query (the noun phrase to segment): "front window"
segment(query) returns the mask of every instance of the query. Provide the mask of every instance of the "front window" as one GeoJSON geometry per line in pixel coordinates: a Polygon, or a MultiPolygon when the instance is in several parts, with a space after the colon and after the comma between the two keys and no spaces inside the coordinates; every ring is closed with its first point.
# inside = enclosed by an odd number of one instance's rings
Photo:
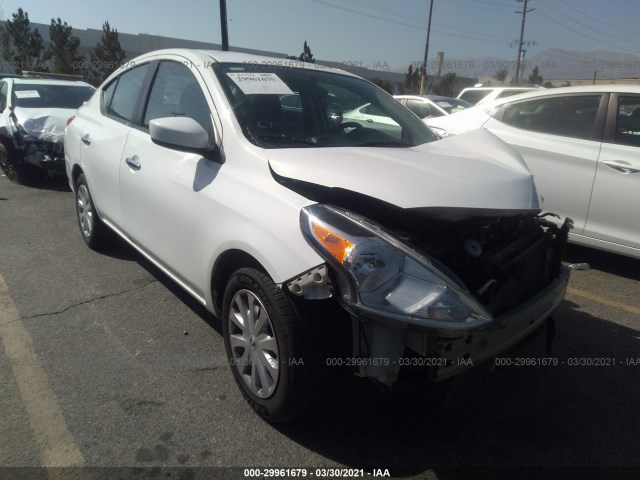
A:
{"type": "Polygon", "coordinates": [[[253,143],[264,148],[369,146],[374,147],[411,147],[436,140],[435,136],[417,119],[390,96],[365,80],[345,75],[325,71],[286,67],[234,64],[217,64],[213,67],[245,135],[253,143]]]}
{"type": "Polygon", "coordinates": [[[35,84],[18,83],[20,84],[14,84],[12,95],[12,105],[24,108],[56,108],[75,109],[79,107],[92,96],[94,90],[91,86],[77,85],[35,84]]]}

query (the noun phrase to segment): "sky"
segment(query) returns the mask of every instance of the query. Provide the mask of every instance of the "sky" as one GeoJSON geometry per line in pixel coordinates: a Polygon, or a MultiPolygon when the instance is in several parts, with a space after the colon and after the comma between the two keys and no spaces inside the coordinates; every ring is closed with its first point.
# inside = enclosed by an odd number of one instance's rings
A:
{"type": "MultiPolygon", "coordinates": [[[[404,71],[409,64],[423,61],[430,0],[227,0],[230,45],[300,55],[305,39],[316,58],[372,68],[404,71]]],[[[7,19],[22,6],[32,22],[49,24],[52,17],[59,17],[75,28],[100,28],[105,20],[122,33],[144,33],[217,43],[221,43],[218,0],[47,0],[0,0],[0,18],[7,19]]],[[[528,11],[524,39],[528,57],[552,47],[581,52],[603,50],[640,55],[640,0],[528,0],[528,11]]],[[[522,2],[517,0],[434,0],[428,60],[435,60],[437,51],[443,51],[446,59],[462,60],[486,57],[515,61],[520,28],[522,2]]]]}

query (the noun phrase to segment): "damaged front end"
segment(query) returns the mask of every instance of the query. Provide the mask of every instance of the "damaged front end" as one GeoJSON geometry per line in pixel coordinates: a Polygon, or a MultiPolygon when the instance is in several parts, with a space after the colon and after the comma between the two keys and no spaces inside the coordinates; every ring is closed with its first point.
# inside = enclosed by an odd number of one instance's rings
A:
{"type": "Polygon", "coordinates": [[[55,111],[45,111],[38,109],[32,112],[28,109],[15,108],[11,107],[8,124],[5,130],[5,142],[10,142],[9,149],[13,153],[14,161],[22,162],[26,165],[44,170],[50,175],[65,175],[64,144],[64,130],[67,118],[55,111]]]}
{"type": "Polygon", "coordinates": [[[302,295],[309,292],[318,299],[318,291],[338,290],[340,303],[351,314],[353,326],[353,357],[361,360],[356,363],[359,375],[371,378],[388,387],[395,382],[407,351],[423,360],[419,364],[428,368],[431,379],[437,381],[450,377],[492,358],[522,340],[541,327],[563,298],[568,281],[568,272],[561,267],[561,256],[572,224],[568,218],[560,228],[535,211],[512,212],[509,216],[491,216],[488,210],[474,216],[424,209],[396,209],[391,216],[382,209],[369,211],[366,218],[339,207],[317,204],[302,209],[301,228],[308,241],[326,260],[331,274],[318,270],[310,277],[320,281],[288,285],[293,294],[302,295]]]}

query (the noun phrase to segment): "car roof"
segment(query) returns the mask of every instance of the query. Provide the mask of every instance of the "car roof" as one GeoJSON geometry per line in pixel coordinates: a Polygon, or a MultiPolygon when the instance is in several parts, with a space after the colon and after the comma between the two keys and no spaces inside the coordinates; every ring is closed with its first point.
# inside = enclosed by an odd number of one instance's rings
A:
{"type": "Polygon", "coordinates": [[[535,86],[486,86],[482,87],[468,87],[463,89],[463,91],[490,91],[507,90],[505,89],[514,90],[527,90],[544,89],[543,87],[535,86]]]}
{"type": "Polygon", "coordinates": [[[538,89],[511,96],[490,101],[476,106],[480,108],[486,108],[490,106],[496,106],[520,100],[532,98],[567,94],[594,93],[627,93],[640,94],[640,85],[636,84],[602,84],[598,85],[594,85],[574,86],[545,89],[538,89]]]}
{"type": "Polygon", "coordinates": [[[13,82],[15,84],[43,85],[71,86],[86,86],[91,87],[91,85],[85,82],[78,80],[70,80],[48,79],[25,77],[18,78],[0,78],[0,80],[9,81],[13,82]]]}
{"type": "Polygon", "coordinates": [[[211,63],[236,63],[245,64],[249,67],[253,65],[258,66],[268,66],[294,68],[330,72],[360,78],[358,76],[343,70],[329,67],[314,63],[304,62],[297,59],[293,59],[264,56],[232,51],[227,51],[192,49],[177,48],[175,49],[165,49],[148,52],[133,59],[130,63],[135,66],[136,61],[140,61],[163,55],[179,55],[191,60],[194,62],[203,61],[211,63]]]}

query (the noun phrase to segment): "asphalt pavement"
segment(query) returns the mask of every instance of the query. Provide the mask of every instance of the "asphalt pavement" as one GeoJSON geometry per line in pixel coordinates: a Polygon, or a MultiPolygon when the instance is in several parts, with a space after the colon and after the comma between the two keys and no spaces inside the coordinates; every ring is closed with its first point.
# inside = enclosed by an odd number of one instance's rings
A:
{"type": "Polygon", "coordinates": [[[252,476],[245,467],[309,468],[309,476],[332,473],[314,469],[363,468],[369,478],[375,469],[388,469],[393,476],[453,480],[467,477],[471,467],[477,479],[504,472],[513,478],[548,469],[560,478],[585,478],[594,472],[601,478],[638,478],[640,467],[640,261],[578,247],[568,249],[567,262],[588,262],[592,269],[573,272],[568,295],[555,315],[556,335],[551,357],[546,351],[544,335],[533,340],[472,386],[458,389],[443,406],[431,400],[432,389],[414,386],[386,396],[361,379],[336,382],[327,400],[303,420],[275,427],[261,420],[243,400],[227,365],[219,321],[125,243],[119,242],[103,254],[87,249],[76,226],[73,195],[63,181],[46,180],[29,187],[12,184],[2,175],[0,191],[0,478],[96,478],[120,475],[124,478],[160,478],[163,471],[175,473],[172,478],[206,478],[228,474],[242,479],[252,476]],[[540,358],[556,358],[555,364],[541,365],[540,358]],[[28,470],[23,467],[48,467],[44,470],[28,470]]]}

